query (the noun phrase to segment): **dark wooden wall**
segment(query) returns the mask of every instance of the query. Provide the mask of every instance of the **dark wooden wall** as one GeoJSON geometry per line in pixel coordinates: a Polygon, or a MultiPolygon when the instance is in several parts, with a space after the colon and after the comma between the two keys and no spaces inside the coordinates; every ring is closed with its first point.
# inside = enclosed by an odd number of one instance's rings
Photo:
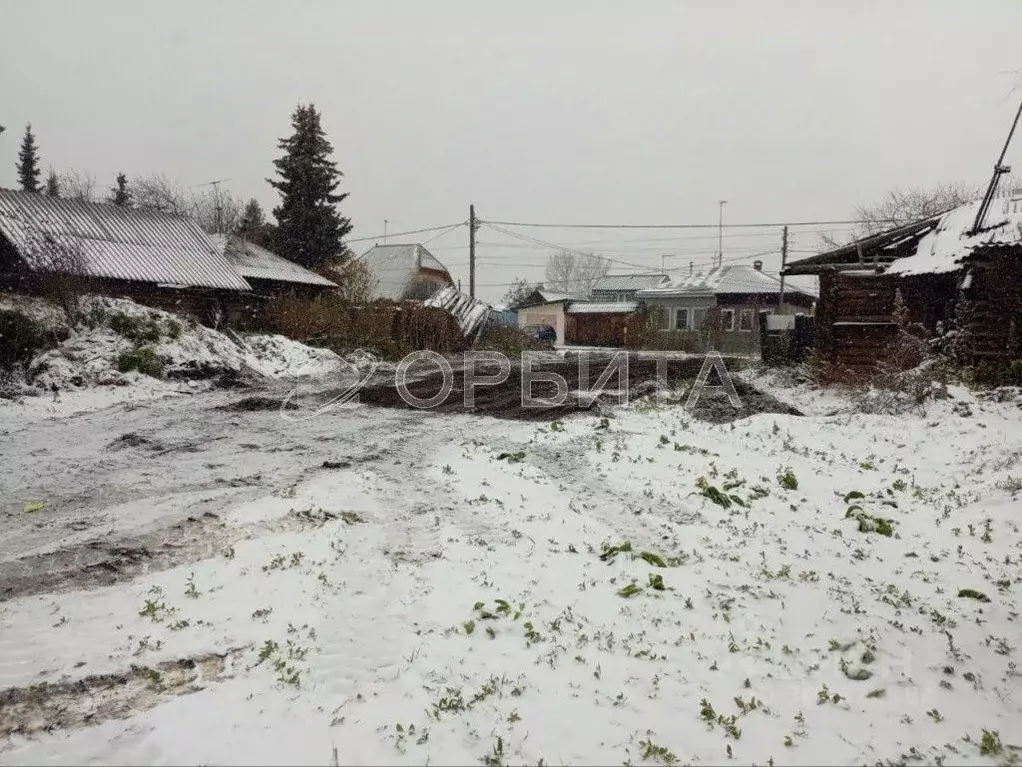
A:
{"type": "Polygon", "coordinates": [[[962,294],[968,305],[970,350],[976,362],[1008,362],[1022,358],[1022,340],[1018,337],[1022,330],[1022,255],[1019,248],[1003,248],[984,251],[971,261],[972,282],[962,294]]]}

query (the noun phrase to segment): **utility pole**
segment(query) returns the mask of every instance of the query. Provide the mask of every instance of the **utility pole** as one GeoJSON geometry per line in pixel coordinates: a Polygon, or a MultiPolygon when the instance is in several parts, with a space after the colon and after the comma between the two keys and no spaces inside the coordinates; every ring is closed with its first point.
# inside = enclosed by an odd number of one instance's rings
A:
{"type": "Polygon", "coordinates": [[[719,200],[719,213],[718,236],[718,266],[722,265],[723,248],[722,247],[722,230],[723,208],[724,204],[728,201],[724,200],[719,200]]]}
{"type": "Polygon", "coordinates": [[[384,219],[384,223],[383,240],[384,244],[386,244],[387,236],[387,232],[389,220],[388,219],[384,219]]]}
{"type": "Polygon", "coordinates": [[[475,245],[476,219],[474,209],[474,204],[470,204],[469,233],[470,233],[469,250],[469,294],[471,298],[475,299],[475,245]]]}
{"type": "Polygon", "coordinates": [[[783,306],[784,300],[785,278],[784,272],[786,265],[788,250],[788,225],[783,226],[782,238],[781,263],[780,284],[779,303],[779,307],[783,306]]]}

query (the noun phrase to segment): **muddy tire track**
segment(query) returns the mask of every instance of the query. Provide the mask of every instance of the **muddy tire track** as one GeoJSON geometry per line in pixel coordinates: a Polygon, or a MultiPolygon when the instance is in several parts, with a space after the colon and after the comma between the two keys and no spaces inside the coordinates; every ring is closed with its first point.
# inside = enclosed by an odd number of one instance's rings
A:
{"type": "Polygon", "coordinates": [[[134,665],[124,672],[92,675],[76,680],[42,684],[0,690],[0,737],[61,729],[72,729],[95,725],[113,719],[124,719],[159,705],[168,697],[192,693],[205,689],[207,685],[232,678],[246,648],[241,646],[222,653],[209,653],[162,662],[149,666],[134,665]]]}

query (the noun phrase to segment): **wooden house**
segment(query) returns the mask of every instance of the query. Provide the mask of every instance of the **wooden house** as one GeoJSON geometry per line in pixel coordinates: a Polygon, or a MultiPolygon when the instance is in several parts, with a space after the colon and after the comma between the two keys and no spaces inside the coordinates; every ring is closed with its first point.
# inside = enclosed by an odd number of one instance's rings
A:
{"type": "Polygon", "coordinates": [[[899,295],[905,321],[922,335],[952,341],[963,362],[1000,364],[1022,358],[1022,345],[1018,336],[1022,326],[1022,195],[994,199],[982,216],[980,200],[932,217],[857,240],[847,245],[788,265],[785,275],[818,275],[820,282],[820,296],[816,314],[816,351],[820,362],[855,370],[869,369],[892,355],[899,328],[894,312],[899,295]]]}

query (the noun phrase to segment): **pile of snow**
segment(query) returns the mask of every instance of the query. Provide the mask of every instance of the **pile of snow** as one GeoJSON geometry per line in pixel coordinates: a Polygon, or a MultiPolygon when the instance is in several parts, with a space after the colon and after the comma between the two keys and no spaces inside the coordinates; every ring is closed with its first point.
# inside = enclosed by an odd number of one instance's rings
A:
{"type": "Polygon", "coordinates": [[[203,380],[241,374],[272,379],[290,377],[327,375],[342,364],[339,356],[328,350],[312,348],[278,335],[250,335],[243,338],[232,333],[213,330],[164,311],[139,305],[129,300],[93,296],[84,303],[84,314],[92,319],[57,347],[38,356],[29,365],[28,376],[33,386],[46,391],[60,391],[96,386],[120,386],[139,383],[147,377],[135,371],[121,372],[118,368],[119,356],[140,347],[150,348],[164,365],[166,378],[173,380],[203,380]],[[131,337],[135,327],[142,327],[149,331],[148,338],[131,337]]]}

